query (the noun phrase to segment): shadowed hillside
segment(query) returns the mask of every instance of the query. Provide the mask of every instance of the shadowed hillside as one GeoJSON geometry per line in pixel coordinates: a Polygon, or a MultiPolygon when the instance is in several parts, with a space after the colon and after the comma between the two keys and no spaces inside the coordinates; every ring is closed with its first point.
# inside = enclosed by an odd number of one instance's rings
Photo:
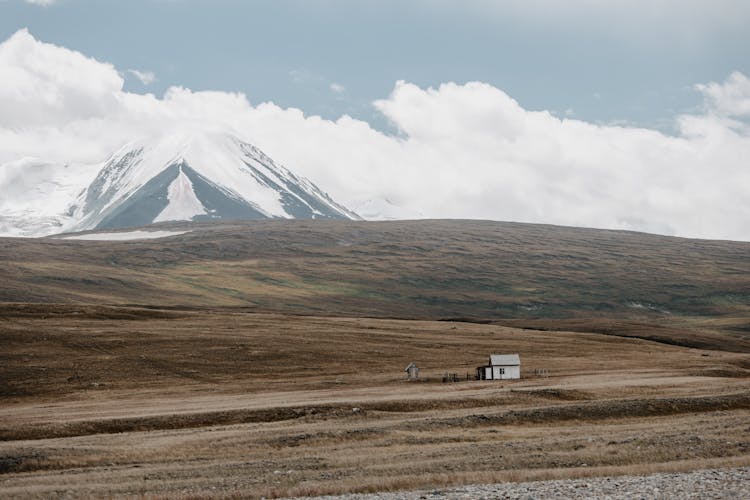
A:
{"type": "Polygon", "coordinates": [[[688,328],[712,336],[717,330],[746,346],[750,328],[750,243],[694,240],[624,232],[510,223],[474,221],[419,221],[401,222],[258,221],[238,223],[184,225],[174,223],[162,227],[192,229],[190,233],[163,239],[120,242],[59,240],[0,239],[0,300],[6,302],[41,302],[196,307],[236,307],[250,310],[302,314],[497,321],[512,321],[515,327],[534,321],[537,327],[591,331],[590,320],[606,318],[606,328],[612,328],[612,319],[627,319],[630,335],[649,337],[633,331],[633,321],[670,328],[666,339],[688,328]],[[538,320],[579,319],[573,323],[538,324],[538,320]]]}

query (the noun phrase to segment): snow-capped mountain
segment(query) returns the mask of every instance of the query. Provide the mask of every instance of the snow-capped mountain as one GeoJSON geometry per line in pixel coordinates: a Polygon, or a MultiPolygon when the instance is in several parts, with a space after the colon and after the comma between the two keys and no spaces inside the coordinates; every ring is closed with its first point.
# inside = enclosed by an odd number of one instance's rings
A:
{"type": "Polygon", "coordinates": [[[62,232],[140,226],[162,221],[283,218],[360,219],[357,215],[334,201],[310,181],[294,174],[268,157],[257,148],[230,135],[214,133],[179,132],[166,135],[156,139],[136,141],[123,147],[100,165],[63,166],[28,160],[0,166],[0,192],[14,194],[0,202],[0,234],[16,236],[38,236],[62,232]]]}

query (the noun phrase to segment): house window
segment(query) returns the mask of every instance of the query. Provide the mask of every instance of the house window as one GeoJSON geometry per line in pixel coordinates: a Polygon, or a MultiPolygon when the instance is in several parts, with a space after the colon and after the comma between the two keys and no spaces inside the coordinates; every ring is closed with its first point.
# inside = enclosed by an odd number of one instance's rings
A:
{"type": "Polygon", "coordinates": [[[499,368],[498,371],[499,375],[504,375],[505,373],[505,369],[503,368],[499,368]]]}

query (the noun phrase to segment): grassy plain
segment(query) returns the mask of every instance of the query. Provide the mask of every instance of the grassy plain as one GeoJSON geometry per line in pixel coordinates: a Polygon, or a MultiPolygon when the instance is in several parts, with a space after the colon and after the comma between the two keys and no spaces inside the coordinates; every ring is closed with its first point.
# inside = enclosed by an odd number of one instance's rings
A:
{"type": "Polygon", "coordinates": [[[296,316],[224,311],[167,310],[97,306],[4,305],[0,318],[0,381],[0,495],[5,497],[96,496],[200,497],[281,496],[442,486],[461,483],[569,477],[750,464],[750,358],[749,354],[691,348],[632,338],[577,332],[525,330],[474,323],[296,316]],[[492,352],[520,352],[524,379],[513,382],[441,382],[443,372],[470,373],[492,352]],[[412,360],[422,368],[422,382],[404,382],[403,369],[412,360]],[[549,378],[533,377],[535,367],[549,370],[549,378]]]}
{"type": "Polygon", "coordinates": [[[750,465],[750,243],[691,240],[633,233],[479,221],[357,222],[258,221],[245,223],[164,225],[191,232],[171,238],[124,242],[0,239],[0,496],[22,498],[140,496],[149,498],[260,497],[400,489],[471,483],[750,465]],[[519,381],[441,383],[443,373],[472,374],[489,353],[520,353],[523,379],[519,381]],[[422,370],[421,382],[404,382],[403,368],[414,360],[422,370]],[[548,370],[549,377],[534,377],[535,369],[548,370]]]}

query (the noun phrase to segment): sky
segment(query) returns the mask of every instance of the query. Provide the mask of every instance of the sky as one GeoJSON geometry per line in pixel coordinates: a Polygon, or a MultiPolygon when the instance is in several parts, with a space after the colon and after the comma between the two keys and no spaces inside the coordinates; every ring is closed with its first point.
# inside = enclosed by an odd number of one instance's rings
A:
{"type": "Polygon", "coordinates": [[[750,133],[747,122],[750,117],[750,3],[738,0],[568,0],[447,1],[443,0],[285,0],[263,1],[197,0],[132,0],[128,2],[71,0],[0,1],[0,164],[30,155],[58,162],[96,162],[136,135],[187,126],[228,129],[296,172],[308,177],[341,202],[355,208],[370,199],[387,199],[407,212],[428,217],[479,218],[635,230],[685,236],[750,240],[750,133]]]}
{"type": "Polygon", "coordinates": [[[160,94],[175,84],[193,89],[244,92],[253,103],[269,101],[334,120],[345,113],[385,130],[388,125],[370,103],[389,94],[398,79],[426,87],[448,82],[482,81],[501,89],[529,110],[543,110],[600,123],[631,123],[672,131],[671,116],[700,105],[700,97],[691,88],[697,83],[721,80],[735,70],[749,75],[750,7],[744,0],[565,0],[455,0],[130,0],[126,2],[91,0],[0,0],[0,38],[5,39],[24,26],[36,37],[111,63],[125,73],[125,90],[160,94]]]}

